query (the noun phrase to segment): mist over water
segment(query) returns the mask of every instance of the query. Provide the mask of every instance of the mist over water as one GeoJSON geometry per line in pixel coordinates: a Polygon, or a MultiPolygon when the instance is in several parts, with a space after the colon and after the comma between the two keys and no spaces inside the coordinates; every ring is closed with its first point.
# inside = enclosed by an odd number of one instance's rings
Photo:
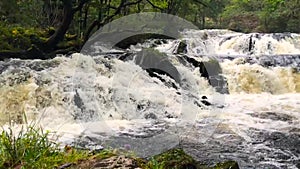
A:
{"type": "MultiPolygon", "coordinates": [[[[223,30],[188,30],[182,33],[182,38],[175,40],[150,40],[142,44],[132,45],[128,50],[118,50],[121,54],[101,54],[93,56],[78,54],[58,57],[51,60],[9,60],[0,62],[0,124],[14,123],[16,127],[22,123],[22,116],[24,112],[29,120],[36,120],[46,129],[57,132],[60,137],[60,141],[66,144],[70,144],[78,140],[92,147],[96,145],[118,147],[130,144],[132,149],[139,155],[147,157],[178,145],[182,147],[197,159],[209,163],[229,159],[236,160],[242,168],[299,168],[300,152],[300,51],[300,35],[291,33],[277,34],[260,34],[256,33],[246,34],[223,30]],[[169,61],[176,69],[180,78],[176,78],[154,72],[155,76],[150,74],[140,65],[134,61],[137,57],[137,53],[147,47],[152,47],[168,56],[169,61]],[[198,62],[209,62],[218,60],[227,86],[220,86],[228,89],[228,94],[220,93],[206,78],[201,76],[200,68],[193,65],[190,58],[198,62]],[[129,58],[124,60],[118,59],[127,53],[131,53],[129,58]],[[183,51],[180,47],[184,46],[183,51]]],[[[104,48],[98,45],[99,51],[104,48]]]]}

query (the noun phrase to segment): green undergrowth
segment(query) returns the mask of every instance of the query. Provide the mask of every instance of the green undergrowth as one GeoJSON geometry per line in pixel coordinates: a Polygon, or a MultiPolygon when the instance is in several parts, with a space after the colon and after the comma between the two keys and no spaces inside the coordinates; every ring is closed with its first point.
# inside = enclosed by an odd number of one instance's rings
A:
{"type": "Polygon", "coordinates": [[[4,26],[0,24],[0,50],[3,51],[7,50],[8,51],[12,51],[25,50],[29,48],[33,44],[40,44],[46,41],[48,37],[49,36],[47,31],[29,27],[27,28],[19,26],[8,26],[6,25],[4,26]]]}
{"type": "Polygon", "coordinates": [[[65,165],[72,166],[64,168],[83,168],[79,166],[85,166],[89,168],[93,167],[93,162],[116,156],[122,155],[134,160],[136,164],[136,166],[145,169],[210,169],[238,169],[237,163],[231,161],[218,164],[212,167],[207,167],[199,163],[181,149],[172,149],[161,154],[155,156],[148,160],[136,157],[132,152],[124,152],[123,150],[109,149],[103,150],[99,152],[92,152],[88,150],[82,150],[69,146],[65,146],[62,150],[56,142],[51,139],[49,132],[44,132],[42,128],[30,125],[23,128],[18,132],[14,132],[11,128],[2,131],[0,135],[0,168],[11,168],[15,169],[19,168],[28,169],[33,169],[37,168],[41,169],[60,168],[65,165]]]}
{"type": "MultiPolygon", "coordinates": [[[[0,52],[3,51],[14,51],[27,50],[33,45],[37,46],[39,49],[43,50],[45,42],[47,41],[49,37],[55,33],[55,28],[52,27],[41,29],[42,28],[24,27],[16,25],[5,25],[0,23],[0,52]]],[[[67,33],[65,36],[64,40],[57,45],[58,50],[59,49],[63,49],[71,47],[78,48],[80,47],[83,42],[80,38],[76,37],[78,36],[67,33]]]]}
{"type": "Polygon", "coordinates": [[[30,127],[22,128],[17,134],[11,130],[13,129],[3,130],[0,136],[0,168],[52,168],[68,162],[72,163],[89,157],[87,152],[74,149],[66,149],[63,151],[59,149],[59,145],[49,140],[49,132],[44,132],[41,128],[37,128],[33,126],[28,126],[30,127]]]}

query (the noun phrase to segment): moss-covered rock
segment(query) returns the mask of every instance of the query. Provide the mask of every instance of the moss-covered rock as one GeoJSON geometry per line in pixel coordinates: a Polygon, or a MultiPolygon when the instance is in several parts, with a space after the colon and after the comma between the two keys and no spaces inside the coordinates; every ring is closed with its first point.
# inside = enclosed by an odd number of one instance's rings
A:
{"type": "Polygon", "coordinates": [[[188,155],[181,149],[172,149],[168,151],[159,155],[153,157],[153,161],[152,159],[148,164],[148,167],[152,168],[155,164],[156,166],[155,161],[156,161],[164,166],[164,168],[182,169],[191,168],[197,168],[197,163],[192,157],[188,155]]]}
{"type": "Polygon", "coordinates": [[[179,149],[172,149],[160,154],[155,156],[150,159],[146,164],[141,159],[140,165],[142,168],[151,169],[239,169],[238,163],[234,161],[227,161],[219,163],[213,166],[208,166],[204,164],[201,164],[190,156],[183,151],[185,150],[179,149]]]}

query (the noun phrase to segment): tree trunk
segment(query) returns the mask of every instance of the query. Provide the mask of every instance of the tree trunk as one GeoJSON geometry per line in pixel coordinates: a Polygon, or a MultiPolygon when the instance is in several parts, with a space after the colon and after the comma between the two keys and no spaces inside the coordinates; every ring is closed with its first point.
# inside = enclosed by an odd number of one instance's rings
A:
{"type": "Polygon", "coordinates": [[[69,28],[70,25],[73,19],[74,13],[72,9],[72,0],[63,0],[64,10],[63,20],[61,24],[54,34],[50,37],[46,43],[46,49],[49,50],[53,50],[58,43],[64,39],[64,36],[69,28]]]}

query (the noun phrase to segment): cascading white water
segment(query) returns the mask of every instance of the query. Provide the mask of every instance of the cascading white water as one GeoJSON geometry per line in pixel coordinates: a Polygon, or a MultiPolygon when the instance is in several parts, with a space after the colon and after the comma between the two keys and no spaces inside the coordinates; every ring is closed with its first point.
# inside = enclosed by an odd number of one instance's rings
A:
{"type": "MultiPolygon", "coordinates": [[[[4,125],[12,122],[17,125],[22,122],[23,113],[31,120],[36,119],[41,125],[50,130],[55,131],[61,136],[60,141],[68,144],[79,138],[92,138],[90,144],[115,145],[132,144],[132,148],[140,155],[145,156],[155,154],[180,142],[188,151],[200,160],[212,160],[233,159],[239,162],[242,168],[263,168],[268,167],[295,168],[299,159],[299,148],[294,148],[300,141],[300,75],[298,70],[300,63],[300,34],[245,34],[224,30],[204,30],[200,31],[190,30],[183,33],[181,40],[170,40],[166,43],[158,44],[155,48],[167,55],[172,64],[180,74],[180,84],[173,79],[165,75],[160,75],[166,82],[157,77],[150,76],[148,72],[132,60],[124,61],[116,59],[120,56],[89,56],[81,54],[74,54],[70,57],[60,57],[50,60],[12,60],[0,62],[0,123],[4,125]],[[209,84],[208,80],[201,76],[199,69],[187,61],[184,56],[200,61],[208,61],[213,58],[219,61],[223,76],[226,78],[229,94],[220,94],[209,84]],[[186,54],[176,54],[180,42],[185,42],[187,46],[186,54]],[[190,148],[198,146],[198,150],[190,148]],[[212,105],[205,105],[208,101],[212,105]],[[266,65],[265,58],[269,59],[266,65]],[[285,138],[289,139],[288,143],[285,138]]],[[[131,51],[137,51],[153,42],[131,46],[131,51]]]]}

